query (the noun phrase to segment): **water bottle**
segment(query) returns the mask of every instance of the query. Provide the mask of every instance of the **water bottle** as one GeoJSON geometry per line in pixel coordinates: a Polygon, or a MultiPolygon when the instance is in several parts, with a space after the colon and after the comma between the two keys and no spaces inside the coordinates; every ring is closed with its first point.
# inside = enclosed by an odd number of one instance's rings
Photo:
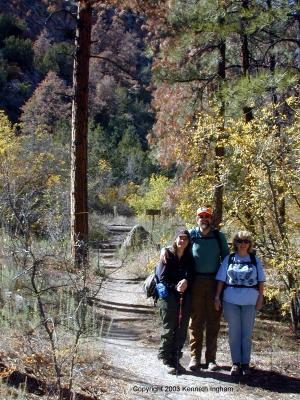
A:
{"type": "Polygon", "coordinates": [[[159,282],[156,286],[156,290],[159,298],[163,299],[167,298],[168,294],[168,292],[167,288],[163,283],[159,282]]]}

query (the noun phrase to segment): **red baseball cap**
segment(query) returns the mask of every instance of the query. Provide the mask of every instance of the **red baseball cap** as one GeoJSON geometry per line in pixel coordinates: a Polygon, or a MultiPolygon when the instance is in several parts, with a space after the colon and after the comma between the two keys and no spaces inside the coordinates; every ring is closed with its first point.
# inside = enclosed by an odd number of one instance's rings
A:
{"type": "Polygon", "coordinates": [[[197,213],[196,213],[198,217],[211,217],[212,215],[212,208],[208,207],[201,207],[197,209],[197,213]]]}

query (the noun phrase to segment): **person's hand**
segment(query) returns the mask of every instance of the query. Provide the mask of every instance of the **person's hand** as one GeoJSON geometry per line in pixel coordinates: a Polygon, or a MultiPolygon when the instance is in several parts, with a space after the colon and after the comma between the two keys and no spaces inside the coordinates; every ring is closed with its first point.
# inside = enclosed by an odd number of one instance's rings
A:
{"type": "Polygon", "coordinates": [[[221,301],[219,297],[217,296],[216,295],[214,303],[216,311],[220,311],[221,307],[221,301]]]}
{"type": "Polygon", "coordinates": [[[256,310],[260,310],[262,308],[263,304],[263,295],[261,294],[259,294],[256,304],[256,310]]]}
{"type": "Polygon", "coordinates": [[[183,293],[187,288],[188,284],[186,279],[182,279],[184,280],[179,281],[176,287],[176,289],[178,292],[183,293]]]}

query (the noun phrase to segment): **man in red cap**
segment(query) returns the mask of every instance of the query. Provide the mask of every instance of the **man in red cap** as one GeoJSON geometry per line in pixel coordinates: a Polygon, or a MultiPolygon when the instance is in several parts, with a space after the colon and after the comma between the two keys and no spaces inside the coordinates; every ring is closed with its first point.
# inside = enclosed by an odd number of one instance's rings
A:
{"type": "Polygon", "coordinates": [[[189,329],[190,336],[191,360],[188,369],[195,370],[199,368],[201,363],[202,347],[204,332],[206,330],[206,346],[205,359],[208,370],[215,371],[218,367],[216,363],[217,339],[220,326],[221,311],[216,311],[214,305],[214,300],[216,289],[216,283],[215,276],[223,259],[229,252],[228,245],[224,234],[213,228],[212,221],[212,209],[209,207],[200,207],[197,211],[197,227],[190,230],[193,256],[195,263],[196,276],[192,288],[192,294],[191,313],[189,329]]]}

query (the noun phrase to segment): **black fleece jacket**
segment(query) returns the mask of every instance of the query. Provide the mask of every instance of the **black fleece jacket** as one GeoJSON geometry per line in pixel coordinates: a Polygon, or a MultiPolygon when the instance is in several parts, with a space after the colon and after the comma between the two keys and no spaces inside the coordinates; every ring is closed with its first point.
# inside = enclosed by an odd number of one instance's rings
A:
{"type": "Polygon", "coordinates": [[[160,262],[156,269],[156,273],[160,282],[162,282],[168,289],[175,290],[176,287],[179,281],[183,279],[187,279],[188,283],[187,291],[189,291],[192,282],[195,274],[194,261],[191,251],[186,251],[180,259],[176,256],[171,248],[167,248],[167,258],[166,263],[160,262]]]}

